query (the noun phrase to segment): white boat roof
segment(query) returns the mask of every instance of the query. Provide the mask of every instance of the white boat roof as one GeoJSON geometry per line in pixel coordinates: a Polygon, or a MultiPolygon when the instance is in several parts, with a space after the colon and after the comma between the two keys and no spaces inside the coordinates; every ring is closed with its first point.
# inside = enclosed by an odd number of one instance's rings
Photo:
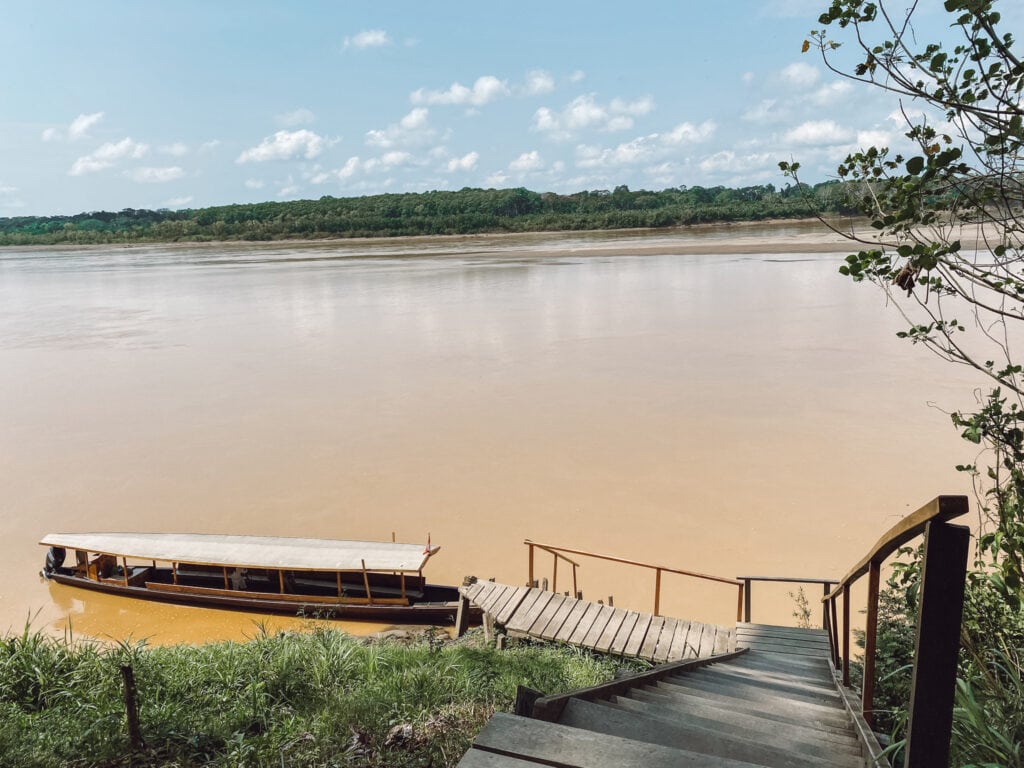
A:
{"type": "Polygon", "coordinates": [[[281,537],[179,533],[49,533],[39,542],[43,545],[148,560],[210,565],[293,570],[359,571],[394,571],[417,572],[440,547],[426,547],[416,544],[281,537]]]}

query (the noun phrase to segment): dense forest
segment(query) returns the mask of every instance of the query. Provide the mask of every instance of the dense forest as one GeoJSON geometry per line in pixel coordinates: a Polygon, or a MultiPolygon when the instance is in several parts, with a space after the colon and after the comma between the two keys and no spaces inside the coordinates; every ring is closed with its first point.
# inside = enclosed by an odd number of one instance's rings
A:
{"type": "Polygon", "coordinates": [[[852,213],[856,207],[854,184],[829,182],[817,185],[794,184],[778,191],[772,184],[738,188],[716,187],[678,187],[659,191],[631,191],[627,186],[572,194],[538,193],[522,188],[499,190],[465,188],[459,191],[438,191],[345,198],[323,197],[317,200],[240,204],[178,211],[125,209],[118,212],[91,212],[68,216],[0,218],[0,245],[32,245],[143,242],[194,242],[228,240],[263,240],[470,234],[476,233],[673,227],[688,224],[805,217],[815,213],[852,213]]]}

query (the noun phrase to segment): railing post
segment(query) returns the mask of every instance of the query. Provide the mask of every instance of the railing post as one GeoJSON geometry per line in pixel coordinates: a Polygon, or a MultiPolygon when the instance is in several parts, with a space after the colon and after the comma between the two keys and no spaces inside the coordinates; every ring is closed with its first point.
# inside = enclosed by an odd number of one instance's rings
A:
{"type": "Polygon", "coordinates": [[[557,593],[557,583],[558,563],[559,557],[556,553],[553,560],[553,566],[552,585],[551,590],[557,593]]]}
{"type": "MultiPolygon", "coordinates": [[[[822,628],[828,631],[828,605],[827,601],[823,599],[822,604],[822,628]]],[[[829,586],[829,582],[823,582],[823,598],[827,596],[830,591],[829,586]]]]}
{"type": "Polygon", "coordinates": [[[867,612],[865,627],[865,643],[862,690],[862,713],[868,725],[873,725],[873,701],[875,678],[875,661],[880,580],[880,563],[873,561],[869,564],[868,581],[867,612]]]}
{"type": "Polygon", "coordinates": [[[654,615],[659,616],[660,602],[661,572],[661,568],[656,568],[655,594],[654,603],[654,615]]]}
{"type": "Polygon", "coordinates": [[[743,608],[744,588],[744,584],[740,583],[738,586],[737,613],[737,622],[742,620],[743,612],[742,614],[743,608]]]}
{"type": "Polygon", "coordinates": [[[830,601],[830,614],[831,636],[833,639],[833,663],[838,671],[840,664],[840,645],[838,631],[837,607],[836,602],[837,598],[833,597],[830,601]]]}
{"type": "Polygon", "coordinates": [[[750,579],[744,579],[744,622],[751,623],[751,587],[752,583],[750,579]]]}
{"type": "Polygon", "coordinates": [[[933,521],[927,524],[925,532],[925,551],[921,579],[921,591],[911,691],[905,764],[906,768],[929,768],[948,765],[965,580],[970,534],[969,528],[933,521]]]}
{"type": "Polygon", "coordinates": [[[842,591],[843,628],[842,645],[842,669],[843,683],[844,687],[850,687],[850,676],[849,672],[850,652],[849,646],[850,642],[850,588],[849,584],[845,584],[842,591]]]}
{"type": "Polygon", "coordinates": [[[532,587],[534,580],[534,546],[532,543],[528,543],[528,586],[532,587]]]}

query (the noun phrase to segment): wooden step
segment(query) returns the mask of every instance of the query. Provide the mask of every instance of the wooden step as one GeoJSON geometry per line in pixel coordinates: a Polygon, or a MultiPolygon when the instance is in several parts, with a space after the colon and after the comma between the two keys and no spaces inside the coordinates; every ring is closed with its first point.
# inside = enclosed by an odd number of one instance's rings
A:
{"type": "Polygon", "coordinates": [[[802,724],[812,727],[830,729],[835,732],[852,733],[849,723],[844,714],[815,712],[811,713],[801,710],[782,706],[766,707],[763,702],[745,700],[738,697],[713,693],[697,689],[689,689],[676,685],[659,683],[653,686],[645,686],[643,690],[665,695],[674,698],[677,704],[690,708],[703,702],[742,713],[783,723],[802,724]]]}
{"type": "Polygon", "coordinates": [[[781,724],[776,720],[769,720],[709,705],[681,710],[667,707],[656,695],[642,695],[638,698],[633,696],[615,696],[606,704],[628,711],[635,711],[670,722],[685,722],[711,730],[724,730],[736,733],[749,734],[747,738],[755,738],[778,747],[781,735],[793,737],[815,746],[809,749],[807,753],[828,756],[837,751],[842,754],[861,755],[860,745],[852,731],[844,733],[835,733],[792,723],[781,724]]]}
{"type": "MultiPolygon", "coordinates": [[[[501,713],[496,713],[476,738],[471,752],[483,751],[560,768],[578,767],[607,768],[614,766],[641,766],[645,768],[766,768],[756,763],[703,755],[697,752],[634,740],[573,727],[501,713]]],[[[464,768],[489,765],[484,762],[460,762],[459,767],[464,768]]],[[[509,768],[518,768],[517,764],[509,763],[509,768]]],[[[501,764],[494,764],[495,768],[506,768],[501,764]]],[[[482,760],[478,755],[470,760],[482,760]]]]}
{"type": "Polygon", "coordinates": [[[802,684],[797,679],[783,680],[771,678],[724,668],[700,670],[700,674],[705,679],[726,685],[747,686],[760,689],[793,700],[842,707],[842,698],[836,689],[815,688],[802,684]]]}
{"type": "Polygon", "coordinates": [[[601,704],[574,699],[569,702],[559,722],[563,724],[640,741],[694,751],[707,755],[750,762],[772,768],[860,768],[862,762],[858,757],[836,755],[824,761],[821,756],[808,757],[799,753],[803,743],[793,738],[784,748],[775,747],[721,730],[711,730],[680,721],[672,724],[662,719],[650,718],[634,712],[628,712],[601,704]]]}
{"type": "Polygon", "coordinates": [[[816,702],[800,701],[755,686],[731,683],[723,684],[698,673],[670,676],[663,679],[660,685],[673,685],[706,695],[713,694],[791,713],[825,717],[841,717],[845,718],[846,714],[841,702],[831,705],[816,702]]]}

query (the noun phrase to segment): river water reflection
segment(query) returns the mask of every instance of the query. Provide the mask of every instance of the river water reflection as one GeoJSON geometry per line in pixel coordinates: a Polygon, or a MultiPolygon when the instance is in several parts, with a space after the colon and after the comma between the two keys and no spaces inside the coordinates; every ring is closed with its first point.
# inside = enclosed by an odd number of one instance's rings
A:
{"type": "MultiPolygon", "coordinates": [[[[819,254],[772,237],[807,234],[791,226],[781,232],[747,230],[766,242],[730,249],[729,229],[685,236],[541,236],[292,246],[156,247],[0,251],[0,630],[21,628],[31,613],[36,626],[94,636],[150,638],[156,643],[242,637],[255,631],[253,615],[157,605],[99,596],[48,584],[37,577],[45,553],[35,542],[48,531],[107,530],[189,531],[426,541],[443,546],[427,576],[456,584],[466,573],[519,583],[526,579],[526,538],[715,574],[840,576],[892,522],[941,492],[966,491],[953,466],[970,457],[941,410],[968,403],[971,381],[894,336],[900,322],[875,290],[851,285],[835,273],[843,253],[825,248],[819,254]]],[[[727,586],[695,585],[666,577],[662,606],[668,614],[728,622],[734,617],[735,593],[727,586]]],[[[650,609],[653,575],[584,562],[579,582],[587,597],[614,594],[616,605],[650,609]]],[[[764,620],[789,618],[784,587],[755,608],[764,620]]],[[[296,623],[270,618],[272,628],[296,623]]]]}

